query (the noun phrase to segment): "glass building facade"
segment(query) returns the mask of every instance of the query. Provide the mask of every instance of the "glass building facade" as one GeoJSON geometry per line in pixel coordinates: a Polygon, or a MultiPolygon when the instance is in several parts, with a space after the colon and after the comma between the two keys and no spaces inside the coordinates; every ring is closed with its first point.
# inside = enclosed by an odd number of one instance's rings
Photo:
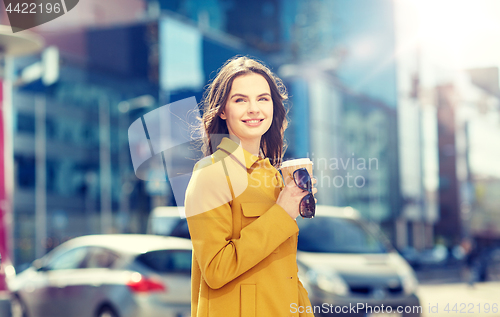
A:
{"type": "Polygon", "coordinates": [[[353,1],[331,0],[327,1],[282,1],[281,20],[288,64],[280,69],[290,91],[292,106],[290,128],[286,131],[290,146],[286,156],[291,157],[309,157],[313,160],[315,176],[318,180],[318,203],[337,206],[351,206],[358,209],[366,219],[379,223],[392,239],[396,239],[395,220],[400,216],[401,196],[399,189],[399,161],[398,154],[396,61],[392,59],[395,48],[393,17],[393,4],[389,1],[353,1]]]}
{"type": "Polygon", "coordinates": [[[121,101],[146,94],[158,95],[157,86],[144,79],[142,85],[137,85],[137,80],[120,80],[99,72],[92,68],[74,66],[69,64],[63,66],[59,82],[52,87],[24,87],[15,91],[13,98],[15,114],[14,159],[15,163],[14,228],[14,245],[16,264],[32,260],[40,247],[49,250],[71,237],[91,233],[124,231],[140,232],[144,225],[140,217],[133,218],[129,216],[144,214],[149,208],[149,200],[144,195],[144,185],[135,180],[130,160],[126,131],[130,118],[135,112],[120,113],[117,106],[121,101]],[[103,228],[102,213],[103,208],[109,210],[109,215],[112,219],[107,228],[103,228]],[[36,222],[45,214],[46,232],[41,234],[36,222]],[[122,213],[124,191],[128,197],[130,213],[122,213]]]}

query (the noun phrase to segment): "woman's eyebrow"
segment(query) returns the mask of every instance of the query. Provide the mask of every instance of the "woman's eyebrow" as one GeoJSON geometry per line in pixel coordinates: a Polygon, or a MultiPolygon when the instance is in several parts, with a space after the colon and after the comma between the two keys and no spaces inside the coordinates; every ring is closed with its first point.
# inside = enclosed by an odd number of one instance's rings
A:
{"type": "MultiPolygon", "coordinates": [[[[240,93],[236,93],[231,96],[231,99],[235,97],[241,97],[248,98],[248,96],[240,93]]],[[[259,97],[267,95],[267,96],[271,97],[271,94],[266,92],[267,93],[263,93],[257,96],[258,97],[259,97]]]]}
{"type": "Polygon", "coordinates": [[[249,97],[243,94],[237,93],[233,94],[231,97],[231,98],[238,97],[242,97],[247,98],[249,97]]]}

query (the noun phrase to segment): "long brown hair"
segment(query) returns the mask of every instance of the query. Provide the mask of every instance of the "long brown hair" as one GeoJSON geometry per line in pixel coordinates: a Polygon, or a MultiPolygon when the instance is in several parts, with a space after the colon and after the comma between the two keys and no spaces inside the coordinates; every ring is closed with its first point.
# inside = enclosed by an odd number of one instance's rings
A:
{"type": "Polygon", "coordinates": [[[270,127],[261,138],[260,147],[265,157],[269,158],[272,165],[278,167],[281,163],[283,155],[286,149],[286,144],[284,138],[284,132],[288,125],[287,115],[288,111],[285,107],[285,103],[288,99],[287,91],[281,79],[272,73],[269,68],[262,63],[254,59],[244,56],[236,56],[228,61],[223,65],[214,79],[208,86],[205,92],[202,104],[204,110],[199,129],[203,136],[203,144],[202,151],[205,156],[211,155],[219,144],[224,135],[229,135],[226,121],[220,118],[220,114],[225,108],[234,79],[239,76],[250,73],[256,73],[262,75],[268,83],[270,88],[273,105],[273,119],[270,127]]]}

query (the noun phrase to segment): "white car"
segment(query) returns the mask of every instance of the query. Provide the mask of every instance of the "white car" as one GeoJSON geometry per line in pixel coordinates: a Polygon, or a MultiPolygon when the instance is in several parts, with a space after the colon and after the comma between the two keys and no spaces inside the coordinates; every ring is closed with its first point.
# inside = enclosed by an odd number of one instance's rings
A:
{"type": "Polygon", "coordinates": [[[366,224],[356,210],[350,207],[334,207],[317,205],[316,216],[311,219],[296,218],[299,228],[298,251],[299,277],[308,291],[312,305],[316,307],[315,316],[358,316],[362,317],[379,316],[420,316],[421,308],[416,292],[418,283],[412,268],[392,247],[375,226],[366,224]]]}
{"type": "Polygon", "coordinates": [[[8,281],[11,293],[11,308],[13,317],[163,317],[190,317],[190,280],[192,245],[190,240],[181,238],[146,235],[112,234],[114,235],[94,235],[78,237],[64,243],[39,260],[34,261],[32,266],[8,281]]]}
{"type": "Polygon", "coordinates": [[[147,233],[151,234],[167,236],[173,236],[190,239],[190,236],[187,221],[185,215],[185,208],[182,206],[160,206],[153,209],[150,214],[147,227],[147,233]]]}

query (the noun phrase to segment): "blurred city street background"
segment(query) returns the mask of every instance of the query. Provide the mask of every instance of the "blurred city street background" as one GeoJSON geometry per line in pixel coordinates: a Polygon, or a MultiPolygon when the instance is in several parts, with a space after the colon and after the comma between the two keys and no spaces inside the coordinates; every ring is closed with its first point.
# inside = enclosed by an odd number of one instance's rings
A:
{"type": "Polygon", "coordinates": [[[423,315],[427,317],[432,316],[436,317],[451,316],[500,316],[500,312],[493,310],[492,303],[498,303],[498,299],[496,295],[500,286],[498,282],[482,283],[476,287],[471,287],[465,284],[420,285],[419,293],[423,315]],[[457,305],[454,311],[454,304],[457,305]],[[445,305],[449,305],[447,310],[445,305]]]}
{"type": "MultiPolygon", "coordinates": [[[[10,308],[7,282],[53,249],[72,238],[93,234],[152,234],[148,221],[155,207],[184,205],[175,200],[170,181],[142,181],[133,170],[128,130],[132,123],[154,109],[193,96],[199,104],[206,86],[226,60],[238,54],[252,56],[266,63],[283,81],[289,93],[290,121],[285,136],[288,146],[284,159],[308,157],[313,161],[318,190],[317,199],[320,205],[354,207],[366,223],[378,227],[399,255],[412,267],[421,286],[417,292],[424,316],[448,316],[465,314],[443,310],[447,303],[475,307],[468,316],[500,316],[492,307],[500,301],[500,228],[500,98],[499,77],[500,55],[500,1],[493,0],[158,0],[81,0],[78,5],[58,18],[25,31],[12,33],[5,6],[0,5],[0,208],[0,301],[10,308]],[[439,313],[430,310],[439,301],[439,313]],[[485,304],[492,305],[486,313],[485,304]]],[[[102,306],[98,316],[123,317],[109,307],[102,306]]],[[[37,271],[51,270],[48,265],[33,266],[37,271]]],[[[8,309],[0,305],[0,316],[8,316],[8,309]]],[[[21,301],[15,309],[26,309],[21,301]]]]}

